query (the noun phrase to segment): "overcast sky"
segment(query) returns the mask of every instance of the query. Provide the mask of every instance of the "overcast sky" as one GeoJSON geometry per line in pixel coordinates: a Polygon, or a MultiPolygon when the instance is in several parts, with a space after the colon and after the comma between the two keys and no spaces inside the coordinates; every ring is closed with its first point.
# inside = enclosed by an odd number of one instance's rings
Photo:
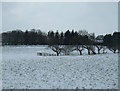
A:
{"type": "Polygon", "coordinates": [[[20,29],[24,31],[27,29],[34,29],[32,28],[43,30],[41,31],[48,32],[49,30],[53,30],[55,31],[57,30],[65,32],[65,31],[69,29],[70,30],[74,29],[75,30],[86,30],[90,33],[94,32],[97,35],[105,34],[109,33],[113,33],[114,31],[118,31],[118,3],[116,2],[100,2],[102,3],[96,2],[74,2],[76,3],[70,2],[55,2],[57,3],[51,2],[38,2],[32,3],[34,2],[15,2],[17,3],[9,2],[5,2],[3,3],[2,4],[2,26],[3,32],[18,29],[20,29]]]}

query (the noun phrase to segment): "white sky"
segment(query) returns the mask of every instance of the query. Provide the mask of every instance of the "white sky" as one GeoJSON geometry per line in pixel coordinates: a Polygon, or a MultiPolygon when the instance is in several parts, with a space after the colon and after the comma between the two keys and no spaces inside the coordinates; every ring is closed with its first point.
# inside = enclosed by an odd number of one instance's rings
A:
{"type": "Polygon", "coordinates": [[[118,3],[116,2],[55,2],[15,2],[17,3],[11,2],[3,2],[2,5],[2,26],[3,32],[17,29],[20,29],[24,31],[27,29],[34,29],[32,28],[43,30],[41,31],[48,32],[49,30],[53,30],[55,31],[57,30],[65,32],[65,31],[69,29],[70,30],[74,29],[75,30],[79,30],[84,29],[88,31],[89,33],[93,32],[97,35],[103,34],[104,35],[108,33],[113,33],[114,31],[118,31],[118,3]]]}

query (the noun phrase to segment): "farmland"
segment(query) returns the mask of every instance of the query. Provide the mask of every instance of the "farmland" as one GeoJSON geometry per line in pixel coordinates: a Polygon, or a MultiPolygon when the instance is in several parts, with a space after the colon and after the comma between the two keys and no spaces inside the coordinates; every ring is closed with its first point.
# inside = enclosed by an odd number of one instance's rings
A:
{"type": "MultiPolygon", "coordinates": [[[[55,89],[74,89],[77,87],[81,89],[83,88],[88,89],[92,88],[95,89],[117,89],[118,87],[118,53],[114,54],[108,50],[107,49],[107,54],[87,55],[85,51],[83,55],[69,56],[39,56],[38,57],[37,52],[43,52],[55,54],[51,49],[47,48],[47,46],[4,46],[2,50],[3,51],[2,55],[3,59],[2,64],[2,80],[3,80],[2,84],[4,89],[27,89],[55,89]]],[[[73,54],[79,54],[79,52],[73,52],[73,54]]]]}

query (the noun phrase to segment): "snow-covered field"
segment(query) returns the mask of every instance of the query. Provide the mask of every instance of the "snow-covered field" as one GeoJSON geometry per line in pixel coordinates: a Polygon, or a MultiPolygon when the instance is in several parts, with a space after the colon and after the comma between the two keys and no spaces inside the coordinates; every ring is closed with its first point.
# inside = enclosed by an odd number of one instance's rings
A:
{"type": "Polygon", "coordinates": [[[3,59],[2,64],[2,78],[3,82],[2,83],[3,89],[30,89],[74,89],[77,87],[80,89],[84,88],[89,89],[91,88],[96,89],[117,89],[118,87],[118,54],[114,54],[110,52],[106,54],[93,55],[71,56],[37,56],[37,52],[55,53],[53,51],[49,49],[48,50],[46,46],[16,46],[18,47],[12,46],[4,46],[2,51],[3,51],[2,55],[3,59]]]}

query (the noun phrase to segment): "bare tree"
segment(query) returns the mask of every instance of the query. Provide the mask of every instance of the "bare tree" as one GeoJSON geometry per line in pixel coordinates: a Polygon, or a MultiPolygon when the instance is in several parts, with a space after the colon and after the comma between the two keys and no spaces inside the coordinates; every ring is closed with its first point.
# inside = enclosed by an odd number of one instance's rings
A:
{"type": "Polygon", "coordinates": [[[88,53],[88,55],[92,54],[90,52],[90,47],[85,45],[83,47],[87,49],[88,53]]]}
{"type": "Polygon", "coordinates": [[[59,56],[63,49],[60,45],[50,45],[52,46],[48,46],[55,52],[56,52],[57,56],[59,56]]]}
{"type": "Polygon", "coordinates": [[[84,45],[82,46],[88,50],[88,55],[92,54],[90,53],[93,52],[91,53],[96,54],[95,50],[93,45],[84,45]]]}
{"type": "Polygon", "coordinates": [[[98,54],[100,54],[100,50],[103,49],[104,46],[102,45],[95,45],[98,51],[98,54]]]}
{"type": "Polygon", "coordinates": [[[114,53],[116,53],[116,52],[118,48],[116,47],[108,47],[108,49],[114,53]]]}
{"type": "Polygon", "coordinates": [[[72,45],[64,45],[62,48],[62,52],[66,55],[70,55],[70,51],[71,53],[74,49],[73,50],[74,46],[72,45]]]}
{"type": "Polygon", "coordinates": [[[83,45],[76,45],[74,50],[80,51],[79,52],[81,56],[82,54],[83,49],[84,51],[83,45]]]}

